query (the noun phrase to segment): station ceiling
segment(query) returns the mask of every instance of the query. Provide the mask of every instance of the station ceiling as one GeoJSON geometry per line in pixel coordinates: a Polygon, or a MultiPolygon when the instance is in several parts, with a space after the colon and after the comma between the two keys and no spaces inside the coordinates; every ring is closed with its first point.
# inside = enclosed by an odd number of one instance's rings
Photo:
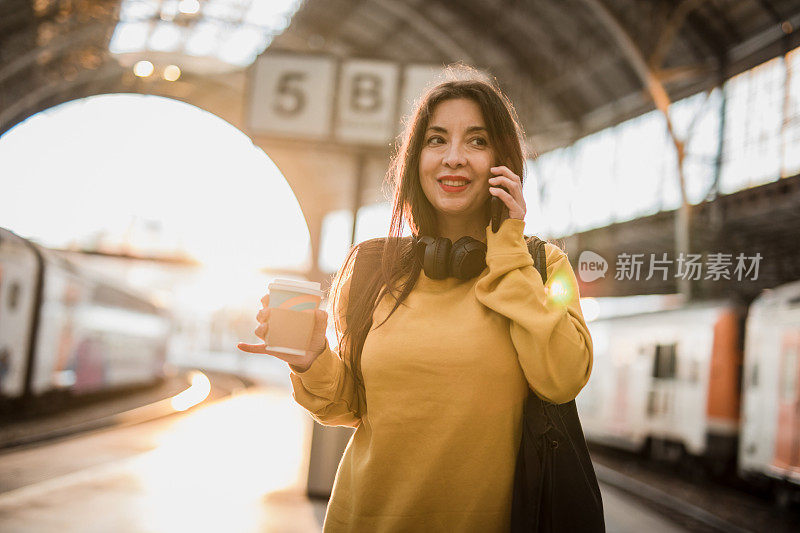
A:
{"type": "MultiPolygon", "coordinates": [[[[717,85],[721,81],[800,45],[800,1],[786,0],[304,0],[283,33],[275,37],[267,49],[331,54],[336,56],[395,60],[401,63],[447,63],[462,61],[493,73],[516,104],[534,149],[541,153],[655,108],[645,85],[643,67],[662,83],[673,101],[717,85]]],[[[62,102],[104,92],[137,92],[159,94],[196,104],[237,124],[243,110],[231,101],[244,91],[243,70],[209,73],[187,71],[179,83],[140,83],[109,49],[109,41],[120,16],[119,0],[0,0],[0,134],[32,114],[62,102]]],[[[185,17],[175,21],[189,29],[203,18],[185,17]]]]}
{"type": "MultiPolygon", "coordinates": [[[[405,64],[444,64],[461,61],[492,73],[515,103],[533,149],[540,153],[569,144],[586,135],[655,109],[649,85],[663,86],[672,101],[709,89],[750,68],[800,46],[800,1],[790,0],[304,0],[282,32],[271,37],[266,53],[272,50],[331,55],[335,57],[390,60],[405,64]]],[[[111,53],[109,45],[120,21],[123,3],[119,0],[0,0],[0,135],[32,115],[62,103],[96,94],[119,93],[153,94],[183,101],[207,110],[245,131],[248,67],[201,61],[181,47],[170,52],[111,53]],[[131,67],[136,59],[148,59],[161,68],[169,64],[180,65],[182,73],[176,82],[158,76],[136,77],[131,67]]],[[[373,154],[365,164],[374,182],[353,180],[355,163],[334,148],[317,147],[319,156],[298,158],[296,148],[260,144],[281,169],[294,190],[309,225],[315,259],[319,251],[322,220],[326,212],[379,201],[378,186],[388,153],[373,154]],[[325,171],[307,166],[321,159],[325,171]],[[330,167],[340,168],[340,175],[331,175],[330,167]]],[[[208,17],[211,3],[247,6],[276,0],[181,0],[200,7],[194,14],[177,14],[168,20],[190,33],[208,17]]],[[[175,0],[142,0],[139,4],[149,6],[154,27],[164,21],[164,5],[179,5],[175,0]]],[[[609,234],[599,231],[575,237],[604,251],[609,234]]],[[[232,21],[218,20],[218,27],[235,33],[249,22],[242,16],[232,21]]],[[[671,224],[654,223],[655,232],[667,239],[672,235],[671,224]]],[[[645,231],[636,238],[652,239],[645,231]]]]}
{"type": "Polygon", "coordinates": [[[461,60],[489,71],[497,77],[516,104],[535,148],[543,152],[655,108],[632,55],[636,55],[665,86],[673,101],[717,85],[721,81],[800,45],[800,2],[789,0],[459,0],[321,0],[305,2],[286,31],[271,46],[302,50],[318,48],[343,56],[373,57],[398,61],[444,63],[461,60]]]}

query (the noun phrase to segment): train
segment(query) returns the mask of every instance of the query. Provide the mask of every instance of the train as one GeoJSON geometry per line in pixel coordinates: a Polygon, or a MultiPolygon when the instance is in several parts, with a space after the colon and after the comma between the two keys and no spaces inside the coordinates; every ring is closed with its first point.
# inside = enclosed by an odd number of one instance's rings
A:
{"type": "Polygon", "coordinates": [[[581,300],[597,316],[586,319],[594,344],[593,375],[576,400],[586,439],[592,443],[644,453],[655,458],[679,461],[688,455],[697,458],[715,474],[732,473],[755,484],[769,485],[784,497],[797,497],[800,484],[800,280],[765,291],[748,303],[733,296],[729,299],[687,303],[678,295],[612,297],[581,300]]]}
{"type": "Polygon", "coordinates": [[[72,399],[89,397],[142,386],[156,385],[165,379],[165,365],[172,324],[170,313],[146,297],[79,264],[55,250],[48,249],[5,228],[0,228],[0,414],[9,415],[47,410],[72,399]]]}

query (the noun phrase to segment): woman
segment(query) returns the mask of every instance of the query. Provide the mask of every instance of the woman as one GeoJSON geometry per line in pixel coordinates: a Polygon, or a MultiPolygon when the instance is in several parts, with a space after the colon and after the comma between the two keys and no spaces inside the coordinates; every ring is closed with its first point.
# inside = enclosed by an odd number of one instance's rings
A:
{"type": "MultiPolygon", "coordinates": [[[[317,310],[317,328],[306,356],[274,355],[290,363],[294,399],[323,424],[356,427],[339,466],[324,525],[325,531],[382,532],[388,531],[497,532],[509,529],[515,461],[520,441],[523,404],[530,388],[543,399],[559,403],[573,399],[589,379],[593,345],[580,310],[575,276],[565,254],[556,245],[546,244],[548,285],[558,283],[559,291],[548,291],[534,267],[523,233],[526,208],[522,192],[523,161],[522,134],[511,103],[489,82],[463,80],[440,84],[426,93],[410,119],[389,173],[394,183],[393,213],[389,238],[366,241],[353,248],[334,280],[330,307],[339,335],[338,353],[329,347],[324,335],[328,313],[317,310]],[[468,279],[452,276],[441,279],[421,266],[425,243],[401,237],[404,220],[416,236],[444,236],[454,242],[468,235],[487,247],[481,273],[468,279]],[[350,289],[355,258],[377,266],[373,284],[350,289]],[[490,197],[501,199],[509,214],[495,234],[490,227],[490,197]]],[[[267,332],[268,294],[258,315],[257,336],[263,339],[267,332]]],[[[269,354],[262,345],[239,344],[243,350],[269,354]]]]}

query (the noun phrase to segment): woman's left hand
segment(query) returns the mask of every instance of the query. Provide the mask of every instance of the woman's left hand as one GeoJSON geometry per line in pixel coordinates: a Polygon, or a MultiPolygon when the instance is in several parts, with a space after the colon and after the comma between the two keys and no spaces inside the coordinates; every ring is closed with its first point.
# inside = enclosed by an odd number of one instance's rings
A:
{"type": "Polygon", "coordinates": [[[524,220],[526,212],[526,206],[522,191],[522,185],[520,177],[505,166],[497,166],[490,169],[492,173],[499,175],[489,178],[490,189],[490,193],[502,200],[508,208],[509,212],[509,218],[524,220]],[[505,191],[498,186],[505,186],[509,192],[505,191]]]}

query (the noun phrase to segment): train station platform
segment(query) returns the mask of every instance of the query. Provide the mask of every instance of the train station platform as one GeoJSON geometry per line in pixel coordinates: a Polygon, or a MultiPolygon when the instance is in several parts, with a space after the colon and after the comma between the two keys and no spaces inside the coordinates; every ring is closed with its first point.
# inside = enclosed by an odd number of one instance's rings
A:
{"type": "MultiPolygon", "coordinates": [[[[190,411],[131,425],[102,429],[0,451],[0,531],[29,532],[137,532],[202,531],[307,533],[321,531],[327,502],[306,498],[305,489],[312,422],[304,410],[294,402],[288,389],[260,387],[235,392],[229,397],[199,405],[190,411]]],[[[615,488],[602,484],[608,532],[669,532],[686,530],[615,488]]]]}

